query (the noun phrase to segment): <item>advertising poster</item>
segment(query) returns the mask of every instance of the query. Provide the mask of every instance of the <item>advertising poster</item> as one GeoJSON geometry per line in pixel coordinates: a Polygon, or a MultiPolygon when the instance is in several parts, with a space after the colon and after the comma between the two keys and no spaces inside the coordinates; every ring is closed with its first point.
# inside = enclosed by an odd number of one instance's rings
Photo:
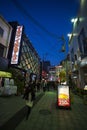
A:
{"type": "Polygon", "coordinates": [[[69,107],[70,107],[70,99],[69,90],[69,86],[64,85],[60,85],[59,87],[58,85],[58,106],[69,107]]]}

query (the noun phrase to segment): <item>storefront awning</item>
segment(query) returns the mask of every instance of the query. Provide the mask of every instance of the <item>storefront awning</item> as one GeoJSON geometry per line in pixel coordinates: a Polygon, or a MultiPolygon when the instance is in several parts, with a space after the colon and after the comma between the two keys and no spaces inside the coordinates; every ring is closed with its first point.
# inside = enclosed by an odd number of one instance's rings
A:
{"type": "Polygon", "coordinates": [[[0,77],[6,77],[11,78],[12,76],[12,74],[8,72],[0,71],[0,77]]]}

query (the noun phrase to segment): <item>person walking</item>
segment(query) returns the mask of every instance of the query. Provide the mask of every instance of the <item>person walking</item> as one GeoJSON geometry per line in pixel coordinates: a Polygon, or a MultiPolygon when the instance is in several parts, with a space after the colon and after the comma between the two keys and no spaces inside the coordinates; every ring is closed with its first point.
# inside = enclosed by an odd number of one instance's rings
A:
{"type": "Polygon", "coordinates": [[[43,92],[45,92],[47,87],[47,81],[45,80],[42,81],[43,92]]]}
{"type": "Polygon", "coordinates": [[[33,101],[34,99],[33,94],[33,90],[31,86],[27,84],[24,95],[23,99],[24,98],[25,98],[26,104],[27,109],[26,120],[28,120],[29,115],[31,111],[31,109],[33,106],[33,101]]]}

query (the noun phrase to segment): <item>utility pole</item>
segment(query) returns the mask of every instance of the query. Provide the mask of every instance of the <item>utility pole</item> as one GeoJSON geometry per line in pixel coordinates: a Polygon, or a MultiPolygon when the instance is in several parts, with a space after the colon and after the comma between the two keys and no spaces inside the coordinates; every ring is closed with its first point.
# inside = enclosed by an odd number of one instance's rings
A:
{"type": "Polygon", "coordinates": [[[62,52],[65,52],[65,65],[66,77],[66,83],[68,83],[67,70],[67,62],[66,58],[67,56],[66,45],[66,41],[63,35],[61,38],[61,39],[63,42],[62,48],[62,52]]]}

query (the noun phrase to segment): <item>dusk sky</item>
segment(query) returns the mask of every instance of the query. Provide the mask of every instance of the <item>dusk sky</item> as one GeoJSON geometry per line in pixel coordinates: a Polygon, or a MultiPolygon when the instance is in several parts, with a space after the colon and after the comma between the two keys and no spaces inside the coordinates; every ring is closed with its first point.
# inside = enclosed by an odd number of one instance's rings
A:
{"type": "Polygon", "coordinates": [[[20,25],[24,25],[25,29],[25,32],[31,42],[41,59],[48,60],[50,60],[52,65],[56,65],[60,63],[61,60],[65,58],[65,53],[61,52],[61,47],[62,49],[63,41],[59,38],[63,35],[66,41],[66,52],[68,52],[68,39],[67,34],[72,32],[72,24],[70,20],[74,17],[76,17],[78,13],[79,5],[79,1],[81,0],[0,0],[0,15],[2,15],[6,20],[7,21],[18,21],[20,25]]]}

